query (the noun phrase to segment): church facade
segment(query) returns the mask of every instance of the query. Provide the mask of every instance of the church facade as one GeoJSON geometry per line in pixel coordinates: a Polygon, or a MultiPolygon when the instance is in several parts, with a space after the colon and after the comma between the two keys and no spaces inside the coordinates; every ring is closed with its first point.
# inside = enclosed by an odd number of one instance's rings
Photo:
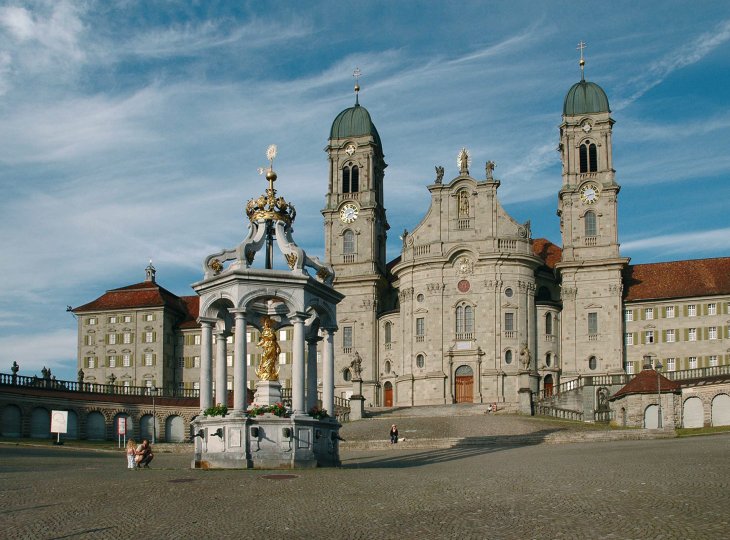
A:
{"type": "MultiPolygon", "coordinates": [[[[454,177],[441,165],[427,187],[432,200],[421,222],[401,233],[402,249],[396,260],[386,260],[386,241],[389,231],[385,201],[387,187],[385,154],[381,138],[368,111],[358,103],[338,114],[333,122],[326,149],[329,165],[323,214],[325,258],[335,271],[334,287],[346,297],[337,307],[337,331],[334,344],[336,396],[350,397],[353,375],[362,379],[362,394],[368,406],[406,406],[463,402],[500,404],[500,408],[517,409],[521,392],[549,392],[558,385],[585,375],[634,373],[647,354],[663,361],[665,370],[691,369],[730,363],[730,258],[681,261],[659,265],[632,265],[620,254],[618,230],[619,190],[612,155],[612,119],[607,96],[598,85],[582,80],[571,87],[564,100],[558,147],[562,163],[562,183],[557,194],[562,246],[533,236],[529,221],[521,224],[508,215],[499,201],[500,180],[494,176],[494,164],[474,165],[467,150],[460,151],[454,177]],[[683,285],[682,276],[692,276],[692,287],[683,285]]],[[[176,303],[165,294],[153,305],[135,306],[132,294],[141,297],[142,284],[112,291],[75,311],[79,318],[79,366],[95,381],[126,380],[128,384],[196,388],[199,380],[200,336],[196,297],[180,297],[176,303]],[[140,345],[137,360],[114,356],[110,367],[108,348],[126,340],[123,332],[110,343],[101,337],[88,339],[90,318],[117,322],[116,311],[149,317],[150,309],[171,319],[140,327],[136,334],[150,340],[160,331],[159,353],[152,342],[140,345]],[[132,289],[125,306],[106,297],[132,289]]],[[[288,385],[292,352],[287,348],[287,329],[282,327],[281,380],[288,385]]],[[[255,365],[257,357],[255,328],[248,337],[247,364],[255,365]]],[[[255,385],[255,369],[249,369],[249,389],[255,385]]],[[[159,288],[148,276],[147,287],[159,288]]]]}

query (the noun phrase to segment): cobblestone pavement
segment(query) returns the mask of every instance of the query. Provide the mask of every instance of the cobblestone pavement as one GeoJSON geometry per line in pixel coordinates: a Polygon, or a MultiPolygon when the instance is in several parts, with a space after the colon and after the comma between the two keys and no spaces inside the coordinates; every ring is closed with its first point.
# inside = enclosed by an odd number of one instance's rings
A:
{"type": "Polygon", "coordinates": [[[149,470],[126,470],[125,454],[56,447],[35,447],[0,444],[0,509],[3,519],[0,537],[9,539],[94,538],[239,538],[376,539],[595,538],[628,539],[663,538],[700,539],[726,538],[730,529],[729,464],[730,434],[691,438],[560,445],[491,445],[487,447],[463,446],[437,450],[394,450],[344,451],[342,468],[289,471],[202,471],[189,469],[189,455],[159,453],[149,470]],[[266,479],[267,474],[294,474],[290,479],[266,479]]]}

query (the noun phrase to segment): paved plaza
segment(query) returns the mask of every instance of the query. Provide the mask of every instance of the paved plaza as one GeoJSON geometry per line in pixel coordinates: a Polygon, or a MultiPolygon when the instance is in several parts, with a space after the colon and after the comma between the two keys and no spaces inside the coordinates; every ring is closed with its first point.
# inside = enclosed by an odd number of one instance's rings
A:
{"type": "Polygon", "coordinates": [[[486,538],[726,538],[730,529],[729,467],[730,434],[703,437],[598,443],[466,446],[443,449],[417,449],[344,450],[342,468],[292,471],[192,471],[188,454],[158,453],[151,470],[126,470],[125,454],[48,446],[43,448],[0,443],[0,486],[3,520],[1,538],[79,538],[355,538],[359,539],[486,538]],[[267,475],[293,473],[295,477],[267,479],[267,475]]]}

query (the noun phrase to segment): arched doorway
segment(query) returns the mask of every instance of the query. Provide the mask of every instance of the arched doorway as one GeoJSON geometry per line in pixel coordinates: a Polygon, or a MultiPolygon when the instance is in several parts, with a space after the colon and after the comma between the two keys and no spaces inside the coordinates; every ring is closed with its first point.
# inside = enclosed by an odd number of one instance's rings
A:
{"type": "Polygon", "coordinates": [[[654,404],[648,406],[645,410],[644,415],[644,429],[658,429],[658,406],[654,404]]]}
{"type": "Polygon", "coordinates": [[[548,397],[552,396],[553,392],[553,378],[551,374],[549,374],[544,377],[543,385],[544,393],[544,397],[548,397]]]}
{"type": "Polygon", "coordinates": [[[50,414],[48,410],[41,407],[37,407],[32,411],[31,418],[31,438],[50,438],[50,414]]]}
{"type": "Polygon", "coordinates": [[[87,415],[86,424],[86,435],[89,440],[106,440],[106,421],[104,416],[101,412],[93,411],[87,415]]]}
{"type": "Polygon", "coordinates": [[[78,416],[75,411],[69,410],[67,418],[67,432],[65,435],[65,439],[79,439],[78,422],[78,416]]]}
{"type": "Polygon", "coordinates": [[[384,385],[384,407],[393,407],[393,387],[392,383],[388,381],[384,385]]]}
{"type": "Polygon", "coordinates": [[[185,431],[183,417],[176,415],[172,415],[167,418],[165,423],[166,429],[165,431],[166,435],[166,442],[173,443],[184,441],[185,431]]]}
{"type": "Polygon", "coordinates": [[[160,434],[159,423],[158,419],[155,416],[154,420],[155,424],[153,427],[153,416],[150,414],[146,414],[141,417],[140,422],[140,438],[150,440],[150,441],[158,439],[160,434]]]}
{"type": "Polygon", "coordinates": [[[470,366],[462,365],[455,370],[455,399],[456,403],[473,403],[473,372],[470,366]]]}
{"type": "Polygon", "coordinates": [[[0,434],[4,437],[21,437],[21,426],[22,414],[20,408],[15,405],[8,405],[3,408],[0,429],[0,434]]]}
{"type": "Polygon", "coordinates": [[[725,426],[730,425],[730,396],[726,394],[719,394],[713,399],[711,408],[712,418],[712,426],[725,426]]]}
{"type": "Polygon", "coordinates": [[[699,428],[704,427],[704,412],[702,402],[699,397],[691,397],[684,402],[683,415],[683,428],[699,428]]]}

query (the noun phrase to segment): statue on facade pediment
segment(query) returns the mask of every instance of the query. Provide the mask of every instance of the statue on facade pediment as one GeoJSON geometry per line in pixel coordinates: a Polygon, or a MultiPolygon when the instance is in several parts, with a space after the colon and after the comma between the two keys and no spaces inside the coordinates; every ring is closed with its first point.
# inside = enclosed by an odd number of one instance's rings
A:
{"type": "Polygon", "coordinates": [[[444,167],[442,166],[435,166],[436,176],[435,183],[437,184],[441,184],[443,180],[444,172],[444,167]]]}
{"type": "Polygon", "coordinates": [[[493,173],[495,166],[496,168],[495,162],[490,160],[486,162],[485,168],[486,172],[486,179],[489,180],[493,180],[493,173]]]}

